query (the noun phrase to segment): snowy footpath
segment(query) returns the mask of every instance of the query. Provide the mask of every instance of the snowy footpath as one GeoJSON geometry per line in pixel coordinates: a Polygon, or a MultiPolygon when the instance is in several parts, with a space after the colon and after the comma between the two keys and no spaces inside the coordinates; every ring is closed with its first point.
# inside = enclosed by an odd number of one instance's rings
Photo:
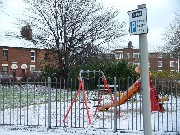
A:
{"type": "MultiPolygon", "coordinates": [[[[135,135],[135,134],[139,135],[143,135],[145,133],[142,131],[118,131],[115,133],[113,133],[113,130],[107,129],[101,129],[83,128],[64,128],[60,127],[56,128],[48,129],[45,127],[40,127],[36,128],[34,127],[16,126],[1,126],[0,129],[0,135],[121,135],[119,134],[128,135],[135,135]]],[[[153,135],[176,135],[179,133],[171,132],[166,132],[168,133],[162,132],[153,132],[153,135]]]]}

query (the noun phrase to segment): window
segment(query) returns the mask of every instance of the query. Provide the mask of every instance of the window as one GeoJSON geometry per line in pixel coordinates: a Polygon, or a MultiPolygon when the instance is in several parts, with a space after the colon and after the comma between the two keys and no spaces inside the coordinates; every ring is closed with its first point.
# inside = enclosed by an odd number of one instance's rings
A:
{"type": "Polygon", "coordinates": [[[115,54],[115,59],[119,59],[119,55],[117,54],[115,54]]]}
{"type": "Polygon", "coordinates": [[[134,62],[134,66],[137,66],[141,64],[138,62],[134,62]]]}
{"type": "Polygon", "coordinates": [[[169,54],[171,59],[172,57],[173,59],[173,54],[172,53],[169,54]]]}
{"type": "Polygon", "coordinates": [[[35,71],[35,65],[30,65],[30,70],[31,72],[35,71]]]}
{"type": "Polygon", "coordinates": [[[31,50],[31,62],[35,62],[35,50],[31,50]]]}
{"type": "Polygon", "coordinates": [[[130,59],[130,55],[131,54],[127,53],[127,59],[130,59]]]}
{"type": "Polygon", "coordinates": [[[138,53],[133,53],[133,58],[139,58],[140,56],[140,54],[138,53]]]}
{"type": "Polygon", "coordinates": [[[115,54],[115,59],[123,59],[123,54],[121,53],[117,53],[119,54],[115,54]]]}
{"type": "Polygon", "coordinates": [[[8,66],[2,66],[2,75],[7,75],[8,73],[8,66]]]}
{"type": "Polygon", "coordinates": [[[3,59],[4,61],[8,61],[8,50],[3,50],[3,59]]]}
{"type": "Polygon", "coordinates": [[[158,61],[158,67],[162,67],[162,61],[158,61]]]}
{"type": "Polygon", "coordinates": [[[170,61],[170,67],[175,67],[175,61],[170,61]]]}
{"type": "Polygon", "coordinates": [[[162,58],[162,53],[159,53],[158,56],[158,58],[162,58]]]}

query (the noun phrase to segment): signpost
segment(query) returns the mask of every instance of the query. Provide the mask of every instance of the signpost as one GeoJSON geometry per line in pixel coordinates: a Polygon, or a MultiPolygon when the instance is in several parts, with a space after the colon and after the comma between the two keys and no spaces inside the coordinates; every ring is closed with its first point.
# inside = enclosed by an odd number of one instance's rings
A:
{"type": "Polygon", "coordinates": [[[149,77],[149,71],[148,52],[148,48],[147,35],[148,31],[147,22],[147,14],[146,5],[144,4],[142,5],[138,5],[138,9],[134,10],[128,12],[129,16],[129,31],[130,35],[139,35],[139,41],[140,55],[140,59],[141,77],[141,87],[142,95],[143,115],[143,119],[144,135],[152,135],[151,115],[150,100],[150,96],[149,77]]]}
{"type": "Polygon", "coordinates": [[[137,35],[141,34],[145,33],[144,34],[148,33],[147,20],[147,12],[146,8],[142,8],[134,10],[128,12],[129,16],[129,27],[130,25],[129,29],[130,35],[137,35]]]}

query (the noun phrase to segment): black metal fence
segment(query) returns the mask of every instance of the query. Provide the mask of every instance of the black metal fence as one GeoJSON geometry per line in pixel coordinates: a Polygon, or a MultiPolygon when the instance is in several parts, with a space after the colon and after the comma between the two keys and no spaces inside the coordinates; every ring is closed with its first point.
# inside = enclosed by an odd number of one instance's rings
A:
{"type": "MultiPolygon", "coordinates": [[[[63,127],[65,126],[79,128],[108,128],[120,130],[143,130],[142,94],[140,90],[135,92],[132,97],[128,98],[123,104],[115,105],[114,106],[102,111],[98,111],[99,106],[103,106],[108,103],[111,106],[112,102],[111,96],[118,102],[123,95],[119,95],[126,92],[135,82],[134,80],[127,80],[126,88],[125,90],[119,89],[122,81],[118,80],[114,82],[114,78],[107,78],[107,87],[102,87],[104,83],[101,78],[95,81],[94,78],[90,79],[83,78],[82,83],[82,87],[79,87],[81,82],[77,80],[69,79],[68,80],[56,78],[47,78],[39,80],[34,80],[30,79],[24,82],[15,82],[9,81],[0,83],[0,125],[24,125],[35,126],[58,127],[63,127]],[[100,100],[101,93],[104,88],[104,92],[100,100]],[[111,90],[113,94],[109,93],[107,89],[111,90]],[[111,84],[108,83],[110,79],[111,84]]],[[[180,97],[179,82],[172,80],[153,80],[153,87],[157,90],[159,98],[159,104],[163,104],[164,112],[156,111],[151,113],[151,120],[153,131],[157,131],[176,132],[180,131],[180,123],[177,118],[180,117],[180,97]]]]}

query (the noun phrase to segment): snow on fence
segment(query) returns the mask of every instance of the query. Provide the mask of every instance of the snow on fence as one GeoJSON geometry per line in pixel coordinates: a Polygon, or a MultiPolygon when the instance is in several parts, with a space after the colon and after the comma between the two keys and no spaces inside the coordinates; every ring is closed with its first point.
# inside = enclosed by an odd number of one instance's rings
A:
{"type": "MultiPolygon", "coordinates": [[[[104,88],[104,93],[101,93],[103,88],[97,87],[103,85],[101,80],[96,81],[92,79],[83,78],[83,84],[79,91],[79,84],[78,80],[69,79],[65,80],[66,79],[48,78],[50,79],[32,80],[14,82],[10,81],[0,83],[0,125],[20,125],[52,127],[64,127],[84,128],[88,127],[105,129],[105,128],[121,130],[143,130],[142,95],[140,89],[133,93],[133,96],[121,104],[118,100],[123,96],[123,91],[121,85],[122,80],[119,80],[115,83],[111,80],[111,87],[107,87],[108,83],[104,88]],[[104,106],[108,104],[113,107],[102,110],[98,110],[99,106],[104,106]],[[114,109],[112,99],[117,98],[116,100],[119,104],[116,109],[114,109]],[[114,92],[109,94],[108,89],[114,92]],[[89,119],[92,122],[89,124],[89,119]],[[117,86],[113,88],[112,85],[117,86]],[[115,93],[116,89],[118,93],[115,93]],[[87,116],[89,111],[89,117],[87,116]],[[72,104],[74,99],[74,104],[72,104]]],[[[176,81],[166,80],[162,81],[155,80],[153,83],[153,87],[158,91],[159,102],[163,107],[163,112],[159,111],[152,111],[151,120],[153,131],[178,132],[180,129],[180,123],[177,118],[180,117],[180,108],[179,85],[176,81]]],[[[135,81],[127,81],[126,90],[128,90],[135,81]]]]}

